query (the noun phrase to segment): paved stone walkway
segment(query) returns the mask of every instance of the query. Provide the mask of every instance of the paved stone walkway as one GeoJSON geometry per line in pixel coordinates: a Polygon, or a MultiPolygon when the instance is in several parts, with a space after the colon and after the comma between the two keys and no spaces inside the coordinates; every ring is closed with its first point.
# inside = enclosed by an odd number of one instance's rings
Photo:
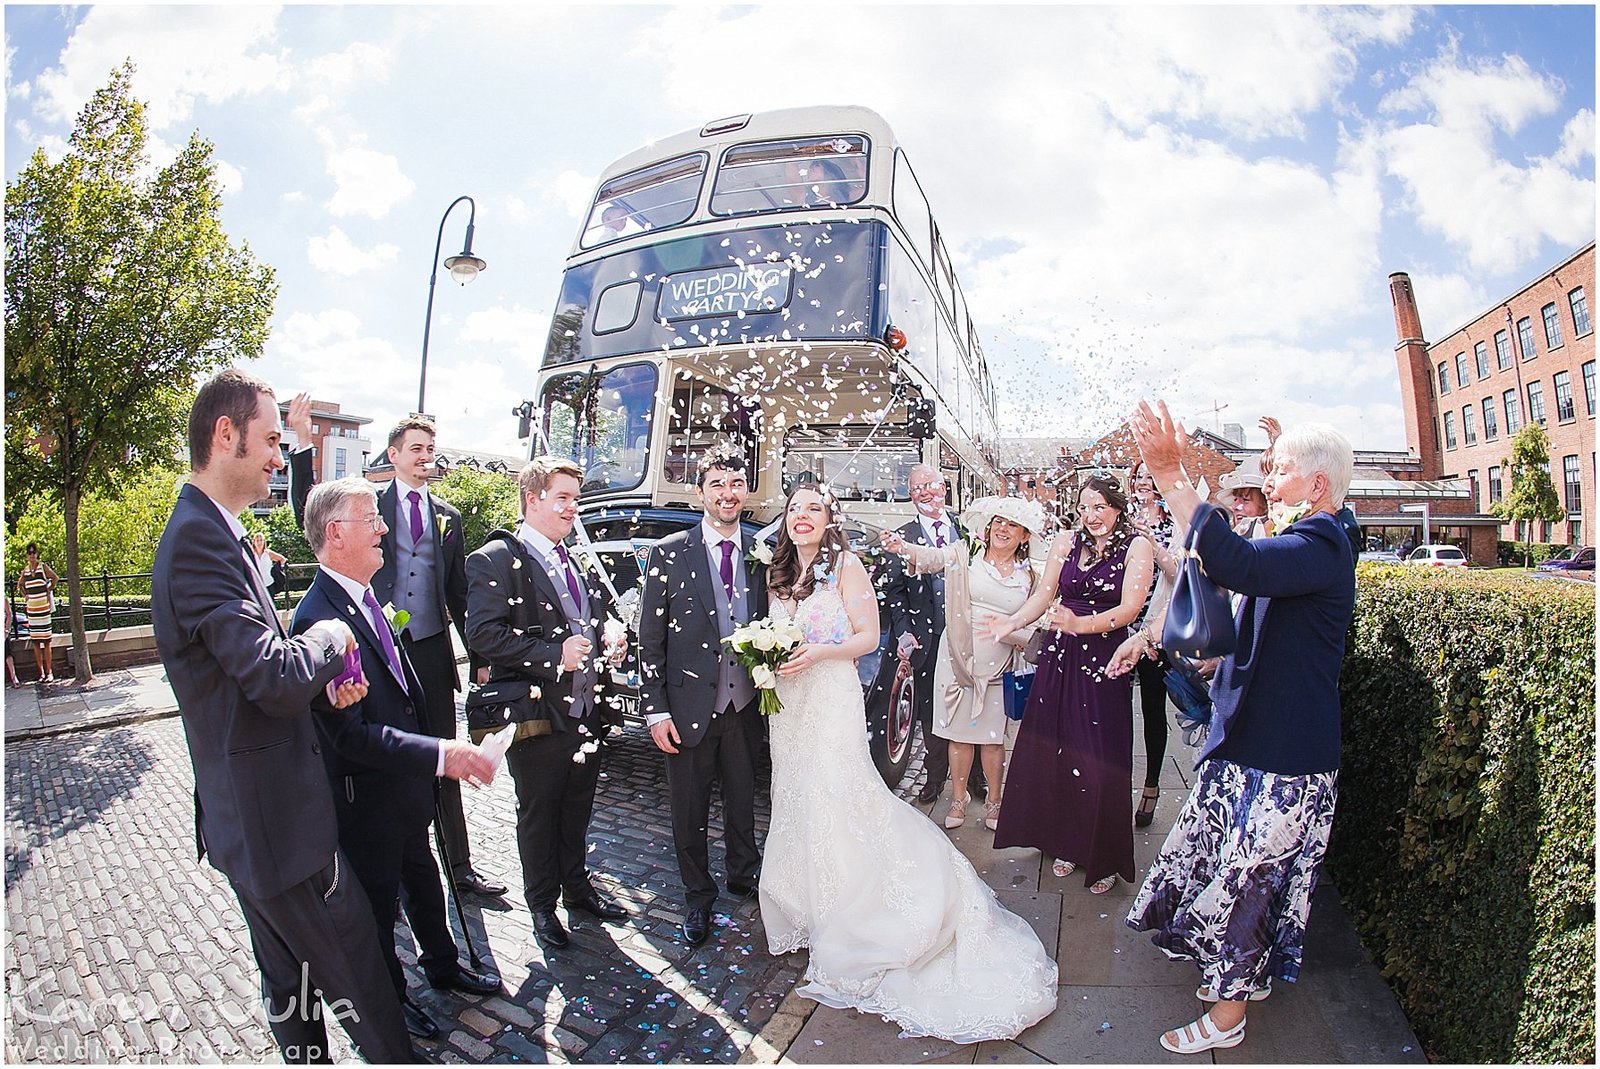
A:
{"type": "MultiPolygon", "coordinates": [[[[576,920],[571,947],[546,956],[537,945],[520,895],[495,902],[467,901],[473,940],[506,983],[501,997],[481,999],[429,990],[417,968],[404,927],[399,932],[413,995],[448,1029],[440,1042],[418,1045],[438,1061],[693,1063],[1174,1062],[1154,1041],[1159,1031],[1195,1017],[1193,966],[1171,962],[1121,922],[1132,887],[1091,897],[1077,879],[1055,880],[1031,849],[996,850],[975,816],[953,837],[1007,906],[1028,920],[1061,963],[1061,1008],[1013,1042],[966,1046],[905,1038],[881,1019],[824,1008],[792,994],[806,956],[769,957],[755,900],[722,899],[713,939],[689,949],[676,936],[680,912],[661,759],[641,729],[631,729],[613,748],[599,789],[590,862],[600,884],[631,912],[629,923],[576,920]]],[[[252,1061],[276,1056],[258,1001],[257,975],[236,901],[221,874],[193,859],[192,777],[179,719],[121,721],[162,712],[160,667],[117,672],[89,695],[60,684],[34,709],[31,690],[6,692],[6,1051],[9,1062],[252,1061]]],[[[1248,1042],[1211,1058],[1217,1062],[1422,1062],[1422,1051],[1326,884],[1313,910],[1303,980],[1251,1009],[1248,1042]]],[[[518,881],[512,784],[506,775],[485,790],[465,792],[475,866],[515,887],[518,881]]],[[[1180,743],[1162,770],[1163,792],[1154,827],[1136,834],[1136,863],[1146,869],[1187,789],[1188,758],[1180,743]]],[[[348,1043],[334,1027],[335,1056],[348,1058],[348,1043]]],[[[920,785],[916,764],[901,795],[920,785]]],[[[766,791],[761,790],[758,819],[765,827],[766,791]]]]}

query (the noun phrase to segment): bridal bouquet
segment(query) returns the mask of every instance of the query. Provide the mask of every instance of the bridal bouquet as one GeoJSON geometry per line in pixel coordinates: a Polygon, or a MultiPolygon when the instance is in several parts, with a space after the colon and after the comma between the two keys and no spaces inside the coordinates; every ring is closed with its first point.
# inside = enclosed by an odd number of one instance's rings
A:
{"type": "Polygon", "coordinates": [[[729,644],[737,661],[751,672],[752,680],[759,691],[759,711],[764,715],[773,715],[781,709],[781,703],[776,693],[776,668],[785,662],[796,648],[805,641],[802,631],[794,622],[768,618],[737,627],[723,642],[729,644]]]}

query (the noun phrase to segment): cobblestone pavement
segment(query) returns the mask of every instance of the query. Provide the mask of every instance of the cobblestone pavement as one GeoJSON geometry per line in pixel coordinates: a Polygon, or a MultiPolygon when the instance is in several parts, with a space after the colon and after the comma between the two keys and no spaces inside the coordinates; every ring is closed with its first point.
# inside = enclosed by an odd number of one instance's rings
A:
{"type": "MultiPolygon", "coordinates": [[[[10,743],[6,757],[7,1061],[252,1061],[277,1056],[258,1000],[258,975],[235,897],[221,873],[194,859],[192,777],[179,719],[10,743]]],[[[507,774],[485,790],[465,792],[475,868],[515,888],[503,901],[464,900],[475,945],[504,981],[504,995],[486,1000],[431,990],[417,968],[406,930],[398,931],[413,995],[446,1029],[439,1041],[418,1046],[439,1061],[736,1062],[744,1054],[803,970],[804,955],[769,957],[755,899],[720,898],[713,938],[694,949],[677,938],[680,909],[663,766],[642,728],[617,739],[603,772],[591,837],[591,865],[597,883],[630,911],[631,921],[611,924],[575,916],[570,948],[547,955],[539,948],[516,886],[521,882],[514,836],[514,792],[507,774]]],[[[333,1026],[335,1057],[348,1057],[347,1039],[333,1026]]],[[[758,826],[766,827],[765,778],[758,796],[758,826]]],[[[722,873],[720,849],[713,847],[713,872],[722,873]]],[[[713,834],[720,837],[720,813],[713,808],[713,834]]]]}

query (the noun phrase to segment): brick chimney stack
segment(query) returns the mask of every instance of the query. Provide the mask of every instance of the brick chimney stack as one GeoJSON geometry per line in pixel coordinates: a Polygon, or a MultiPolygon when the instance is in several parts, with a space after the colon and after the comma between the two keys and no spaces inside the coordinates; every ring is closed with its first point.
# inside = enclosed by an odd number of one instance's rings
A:
{"type": "Polygon", "coordinates": [[[1437,405],[1433,392],[1433,368],[1421,326],[1420,317],[1410,279],[1406,273],[1396,272],[1388,276],[1397,332],[1396,355],[1408,446],[1422,461],[1421,479],[1432,480],[1440,478],[1443,470],[1437,431],[1437,405]]]}

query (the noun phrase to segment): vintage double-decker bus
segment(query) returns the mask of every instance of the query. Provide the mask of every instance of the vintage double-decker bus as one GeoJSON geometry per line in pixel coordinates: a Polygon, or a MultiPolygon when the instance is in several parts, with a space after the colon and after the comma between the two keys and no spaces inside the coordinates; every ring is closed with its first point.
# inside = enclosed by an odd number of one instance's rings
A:
{"type": "MultiPolygon", "coordinates": [[[[993,385],[939,226],[906,157],[883,118],[862,107],[813,107],[730,117],[631,152],[605,169],[566,265],[534,398],[520,409],[532,453],[554,452],[584,467],[583,523],[622,590],[636,584],[644,549],[657,538],[699,521],[693,476],[700,456],[712,449],[742,453],[750,473],[749,520],[758,525],[773,519],[796,478],[827,483],[857,532],[901,524],[912,515],[907,474],[920,461],[945,472],[954,508],[994,489],[996,418],[993,385]]],[[[892,709],[873,749],[885,776],[899,780],[911,727],[892,709]]]]}

